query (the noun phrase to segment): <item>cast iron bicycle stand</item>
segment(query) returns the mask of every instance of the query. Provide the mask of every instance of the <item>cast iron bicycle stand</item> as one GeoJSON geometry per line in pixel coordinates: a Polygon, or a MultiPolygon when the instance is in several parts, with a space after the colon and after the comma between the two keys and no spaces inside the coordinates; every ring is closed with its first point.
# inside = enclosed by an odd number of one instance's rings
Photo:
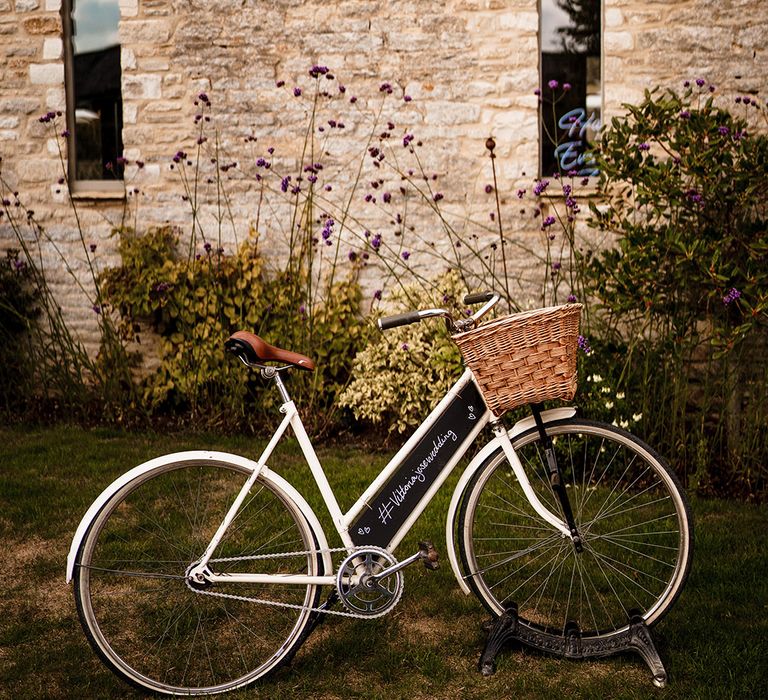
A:
{"type": "Polygon", "coordinates": [[[491,676],[495,671],[495,657],[506,643],[513,640],[543,652],[575,660],[604,657],[622,652],[633,651],[638,652],[650,669],[654,685],[661,688],[667,684],[667,673],[653,642],[649,629],[640,615],[632,615],[628,631],[605,640],[597,638],[582,637],[576,625],[566,625],[564,634],[553,634],[536,630],[519,621],[516,606],[511,606],[500,616],[483,627],[489,632],[485,648],[479,660],[479,669],[484,676],[491,676]]]}

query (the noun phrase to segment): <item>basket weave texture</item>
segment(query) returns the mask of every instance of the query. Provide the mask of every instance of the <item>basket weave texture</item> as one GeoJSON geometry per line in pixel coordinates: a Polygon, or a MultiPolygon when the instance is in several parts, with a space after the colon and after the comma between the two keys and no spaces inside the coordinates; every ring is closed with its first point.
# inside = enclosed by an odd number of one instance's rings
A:
{"type": "Polygon", "coordinates": [[[574,397],[577,385],[576,365],[581,304],[567,304],[509,315],[465,332],[453,336],[461,351],[467,365],[473,371],[487,405],[497,417],[506,411],[521,405],[557,399],[570,400],[574,397]]]}

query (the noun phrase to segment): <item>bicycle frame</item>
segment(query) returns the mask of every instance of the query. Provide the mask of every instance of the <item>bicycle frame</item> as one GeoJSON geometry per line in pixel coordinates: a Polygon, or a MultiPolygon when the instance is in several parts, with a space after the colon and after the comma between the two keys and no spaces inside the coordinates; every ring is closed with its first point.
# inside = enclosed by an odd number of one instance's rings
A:
{"type": "MultiPolygon", "coordinates": [[[[216,574],[208,565],[222,538],[259,475],[270,472],[267,463],[275,447],[290,426],[294,433],[344,546],[349,550],[366,545],[367,536],[373,532],[372,526],[360,523],[373,523],[377,516],[382,525],[394,521],[396,529],[384,530],[391,537],[384,548],[391,552],[395,550],[484,427],[493,419],[496,438],[492,444],[503,449],[528,500],[541,517],[564,535],[570,537],[570,531],[566,524],[543,505],[536,496],[513,448],[508,434],[483,402],[471,371],[467,369],[425,420],[346,513],[342,511],[305,429],[295,405],[281,385],[281,392],[287,400],[280,408],[284,418],[256,463],[257,467],[244,485],[198,563],[189,573],[213,583],[274,583],[304,585],[335,585],[334,574],[317,576],[238,573],[216,574]],[[393,518],[393,511],[402,508],[416,484],[421,485],[419,500],[405,507],[400,518],[393,518]],[[460,417],[461,409],[466,409],[465,421],[443,434],[443,424],[453,425],[460,417]],[[425,441],[428,448],[431,440],[432,450],[427,453],[419,450],[425,441]],[[400,478],[405,479],[390,494],[389,489],[400,478]],[[437,441],[441,435],[449,435],[447,440],[437,441]]],[[[464,590],[466,586],[459,576],[452,544],[449,537],[449,558],[464,590]]]]}

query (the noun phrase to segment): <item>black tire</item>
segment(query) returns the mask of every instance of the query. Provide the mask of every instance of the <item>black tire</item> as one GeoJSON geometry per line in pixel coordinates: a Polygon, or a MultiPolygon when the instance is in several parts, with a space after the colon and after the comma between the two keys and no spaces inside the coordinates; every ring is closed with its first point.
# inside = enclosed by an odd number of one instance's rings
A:
{"type": "MultiPolygon", "coordinates": [[[[124,679],[146,691],[180,695],[221,693],[247,684],[276,670],[290,659],[310,631],[316,614],[306,608],[316,607],[320,593],[319,586],[228,584],[195,591],[188,587],[185,572],[201,555],[250,472],[239,465],[207,459],[171,462],[139,476],[120,489],[96,515],[78,551],[75,566],[75,598],[80,619],[91,646],[110,669],[124,679]],[[302,606],[298,609],[206,595],[210,591],[302,606]]],[[[213,559],[296,552],[305,554],[210,564],[217,571],[322,574],[322,565],[316,552],[315,535],[297,506],[271,482],[259,477],[215,553],[213,559]]]]}
{"type": "MultiPolygon", "coordinates": [[[[571,540],[543,521],[527,501],[501,448],[483,463],[465,489],[457,522],[460,553],[468,583],[487,609],[496,617],[514,603],[521,623],[552,634],[564,634],[566,625],[576,623],[583,636],[609,637],[627,630],[631,616],[639,614],[649,627],[659,621],[679,596],[691,566],[693,529],[689,505],[677,478],[658,454],[631,434],[609,425],[584,420],[568,419],[547,424],[584,550],[578,554],[571,540]]],[[[562,518],[561,508],[549,482],[545,456],[537,429],[533,428],[516,437],[512,444],[538,497],[551,512],[562,518]]]]}

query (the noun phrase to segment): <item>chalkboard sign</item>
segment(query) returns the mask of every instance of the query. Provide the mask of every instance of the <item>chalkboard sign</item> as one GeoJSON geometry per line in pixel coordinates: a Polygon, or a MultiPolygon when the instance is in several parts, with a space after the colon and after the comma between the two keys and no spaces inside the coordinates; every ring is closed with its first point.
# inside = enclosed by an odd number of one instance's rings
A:
{"type": "Polygon", "coordinates": [[[350,528],[349,533],[355,545],[371,545],[386,547],[419,503],[445,467],[477,426],[487,409],[475,384],[470,382],[447,406],[432,427],[407,455],[399,467],[371,501],[350,528]]]}

